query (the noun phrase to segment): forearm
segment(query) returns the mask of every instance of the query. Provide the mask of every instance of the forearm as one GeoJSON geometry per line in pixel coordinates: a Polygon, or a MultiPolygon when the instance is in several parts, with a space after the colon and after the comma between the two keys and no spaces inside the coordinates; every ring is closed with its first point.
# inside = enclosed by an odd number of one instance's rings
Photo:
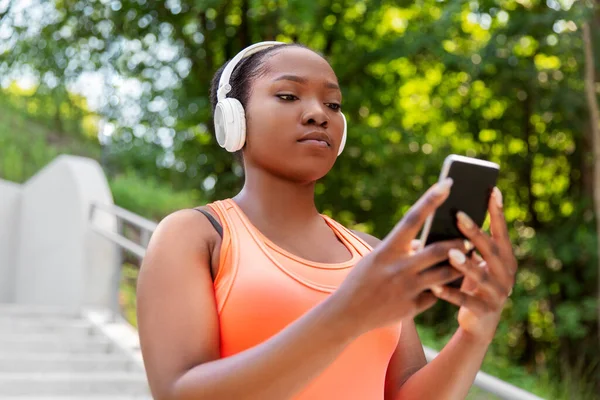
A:
{"type": "Polygon", "coordinates": [[[412,376],[402,385],[395,398],[399,400],[410,400],[415,399],[424,400],[433,399],[464,400],[480,368],[490,343],[475,341],[469,335],[459,328],[447,345],[441,351],[437,357],[412,376]]]}
{"type": "Polygon", "coordinates": [[[206,399],[284,399],[289,398],[301,390],[333,362],[355,336],[349,327],[339,316],[335,304],[325,301],[291,324],[279,333],[263,343],[238,354],[194,367],[177,380],[169,400],[206,399]]]}

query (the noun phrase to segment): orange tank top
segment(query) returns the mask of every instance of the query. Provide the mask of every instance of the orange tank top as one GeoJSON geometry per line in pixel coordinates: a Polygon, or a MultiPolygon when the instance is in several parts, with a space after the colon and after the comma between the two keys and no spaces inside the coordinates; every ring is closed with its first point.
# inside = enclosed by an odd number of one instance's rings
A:
{"type": "MultiPolygon", "coordinates": [[[[371,247],[349,230],[329,217],[322,215],[325,221],[352,255],[348,261],[336,264],[327,264],[310,261],[296,256],[279,247],[259,232],[232,199],[208,204],[219,217],[223,226],[223,233],[218,270],[214,285],[220,323],[220,355],[225,357],[238,353],[261,343],[277,333],[328,297],[341,283],[355,264],[370,251],[371,247]]],[[[383,399],[386,370],[399,338],[400,325],[392,327],[377,329],[363,335],[350,344],[327,369],[296,396],[296,400],[314,400],[353,399],[368,400],[383,399]]]]}

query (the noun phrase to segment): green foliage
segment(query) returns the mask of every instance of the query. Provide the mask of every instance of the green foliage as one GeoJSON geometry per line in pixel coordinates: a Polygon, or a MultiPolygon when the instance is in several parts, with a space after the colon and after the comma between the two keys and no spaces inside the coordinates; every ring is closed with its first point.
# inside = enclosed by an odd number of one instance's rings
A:
{"type": "Polygon", "coordinates": [[[170,185],[160,182],[152,178],[142,178],[132,170],[111,179],[110,186],[114,199],[115,203],[122,207],[152,220],[160,220],[165,216],[177,210],[187,208],[192,208],[205,203],[202,199],[199,191],[193,190],[174,192],[170,185]]]}
{"type": "MultiPolygon", "coordinates": [[[[77,134],[52,131],[52,121],[42,115],[36,114],[29,114],[18,109],[15,104],[22,104],[31,99],[14,96],[8,102],[9,96],[5,96],[0,108],[0,178],[22,184],[62,153],[90,157],[100,161],[101,148],[98,142],[82,133],[77,134]]],[[[199,190],[174,191],[168,183],[160,182],[151,177],[145,179],[130,169],[110,178],[109,183],[116,204],[150,219],[158,221],[170,213],[179,209],[193,207],[206,203],[199,190]]],[[[33,99],[43,103],[43,99],[33,99]]],[[[75,122],[70,125],[79,125],[75,122]]]]}
{"type": "MultiPolygon", "coordinates": [[[[28,114],[11,101],[17,98],[4,91],[0,103],[0,176],[4,179],[19,183],[23,183],[31,177],[60,154],[64,153],[85,156],[99,159],[100,147],[97,142],[85,137],[70,137],[48,128],[47,124],[33,115],[28,114]]],[[[19,102],[25,103],[26,98],[20,98],[19,102]]]]}
{"type": "Polygon", "coordinates": [[[138,267],[129,263],[125,263],[122,267],[120,286],[120,295],[119,302],[124,318],[137,329],[136,300],[136,286],[138,271],[138,267]]]}

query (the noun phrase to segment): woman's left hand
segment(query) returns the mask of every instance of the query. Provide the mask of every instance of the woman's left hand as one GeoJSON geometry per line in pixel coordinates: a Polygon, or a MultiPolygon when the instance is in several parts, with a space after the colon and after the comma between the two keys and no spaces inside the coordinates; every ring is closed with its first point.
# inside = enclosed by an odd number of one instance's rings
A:
{"type": "Polygon", "coordinates": [[[458,226],[461,231],[475,247],[482,257],[474,253],[470,258],[460,252],[451,251],[449,255],[451,265],[463,273],[465,278],[460,289],[451,288],[447,286],[431,288],[436,296],[460,307],[458,315],[458,321],[462,330],[476,340],[489,344],[493,338],[505,303],[513,288],[517,266],[517,262],[513,252],[508,233],[506,222],[503,214],[502,195],[498,188],[494,188],[488,207],[490,218],[490,225],[491,237],[483,232],[465,213],[459,212],[458,216],[458,226]]]}

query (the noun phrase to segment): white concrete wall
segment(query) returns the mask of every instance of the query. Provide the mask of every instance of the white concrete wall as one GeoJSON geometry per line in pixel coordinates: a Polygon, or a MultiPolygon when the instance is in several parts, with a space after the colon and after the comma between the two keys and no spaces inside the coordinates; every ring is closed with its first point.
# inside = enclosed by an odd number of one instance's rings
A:
{"type": "MultiPolygon", "coordinates": [[[[22,186],[20,211],[18,215],[18,225],[19,237],[16,249],[16,274],[14,298],[17,303],[55,306],[77,309],[84,305],[109,306],[112,293],[111,284],[115,269],[116,247],[90,230],[89,219],[90,203],[95,202],[112,205],[113,201],[106,179],[98,163],[94,160],[80,157],[62,155],[55,160],[22,186]]],[[[116,222],[114,218],[104,217],[99,220],[104,226],[114,229],[116,222]]]]}
{"type": "Polygon", "coordinates": [[[18,244],[18,236],[19,216],[21,193],[21,185],[11,182],[0,180],[0,303],[6,303],[13,302],[15,298],[15,278],[16,248],[18,244]]]}

